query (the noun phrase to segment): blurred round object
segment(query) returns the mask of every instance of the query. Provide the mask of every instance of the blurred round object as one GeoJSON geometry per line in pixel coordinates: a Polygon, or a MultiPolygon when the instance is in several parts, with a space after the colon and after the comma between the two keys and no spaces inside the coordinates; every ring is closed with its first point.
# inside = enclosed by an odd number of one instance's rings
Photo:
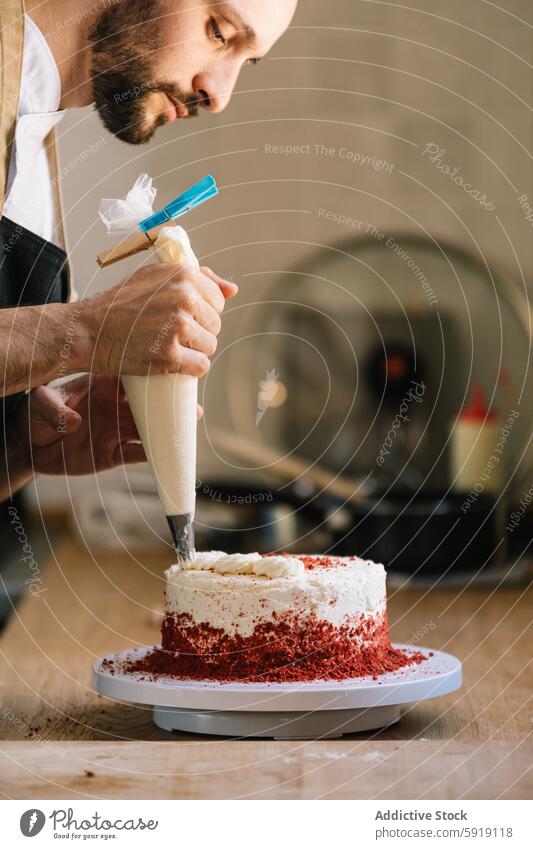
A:
{"type": "Polygon", "coordinates": [[[279,278],[265,298],[245,310],[240,343],[230,354],[229,378],[239,431],[287,456],[293,453],[337,473],[374,479],[378,490],[401,488],[420,493],[445,492],[451,481],[450,435],[475,383],[485,386],[488,402],[504,423],[512,410],[519,411],[505,445],[506,479],[517,493],[527,474],[533,402],[530,361],[529,303],[518,283],[485,264],[483,256],[475,256],[453,245],[404,234],[383,233],[320,248],[305,263],[279,278]],[[258,389],[272,368],[287,390],[287,401],[278,406],[265,404],[258,424],[258,389]],[[392,454],[380,467],[377,458],[402,403],[405,411],[392,454]],[[415,379],[424,384],[423,396],[413,397],[412,386],[415,379]]]}

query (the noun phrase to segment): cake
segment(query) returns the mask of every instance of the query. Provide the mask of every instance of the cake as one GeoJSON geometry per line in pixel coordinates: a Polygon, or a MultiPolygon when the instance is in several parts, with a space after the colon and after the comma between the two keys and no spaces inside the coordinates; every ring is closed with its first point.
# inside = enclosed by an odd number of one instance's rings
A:
{"type": "Polygon", "coordinates": [[[355,557],[231,554],[212,551],[197,553],[194,560],[185,564],[171,566],[166,573],[166,594],[161,646],[136,663],[135,671],[186,679],[232,681],[291,681],[340,680],[368,675],[373,677],[425,659],[419,652],[406,652],[393,648],[389,641],[386,604],[386,574],[383,565],[355,557]]]}

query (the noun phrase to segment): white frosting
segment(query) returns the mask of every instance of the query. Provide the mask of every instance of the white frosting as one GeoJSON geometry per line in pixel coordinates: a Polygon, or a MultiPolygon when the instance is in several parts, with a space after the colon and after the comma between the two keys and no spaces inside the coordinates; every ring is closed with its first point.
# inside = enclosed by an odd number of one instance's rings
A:
{"type": "Polygon", "coordinates": [[[220,560],[215,563],[214,569],[217,573],[225,575],[243,575],[252,574],[255,562],[261,559],[260,553],[253,553],[251,554],[235,554],[223,556],[220,560]]]}
{"type": "Polygon", "coordinates": [[[289,577],[304,573],[304,565],[298,558],[280,555],[267,556],[263,557],[259,553],[239,554],[228,554],[218,551],[196,552],[194,560],[172,566],[172,573],[183,570],[204,570],[226,575],[253,575],[272,578],[289,577]]]}
{"type": "MultiPolygon", "coordinates": [[[[224,552],[218,551],[210,551],[206,552],[196,552],[194,560],[181,564],[181,568],[193,570],[208,570],[213,569],[216,563],[226,556],[224,552]]],[[[178,565],[172,568],[176,568],[179,570],[180,566],[178,565]]]]}
{"type": "Polygon", "coordinates": [[[293,613],[303,617],[313,615],[338,627],[351,617],[380,615],[385,612],[386,594],[384,567],[371,561],[348,558],[331,558],[339,564],[307,571],[299,558],[285,556],[225,555],[221,552],[197,553],[194,562],[180,566],[173,566],[167,571],[166,612],[189,615],[194,623],[206,623],[229,634],[250,635],[256,626],[282,615],[293,613]]]}
{"type": "Polygon", "coordinates": [[[270,578],[292,577],[303,574],[305,570],[302,562],[295,557],[281,556],[267,556],[261,558],[259,561],[253,564],[253,574],[260,575],[270,578]]]}

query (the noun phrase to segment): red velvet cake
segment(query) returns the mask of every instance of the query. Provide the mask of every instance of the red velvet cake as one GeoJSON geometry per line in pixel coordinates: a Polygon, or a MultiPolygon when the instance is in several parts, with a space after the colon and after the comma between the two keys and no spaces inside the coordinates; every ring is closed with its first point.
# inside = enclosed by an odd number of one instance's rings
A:
{"type": "Polygon", "coordinates": [[[167,572],[165,615],[162,630],[162,646],[136,664],[136,671],[187,679],[230,681],[293,681],[340,680],[369,675],[373,677],[425,659],[421,653],[395,650],[389,642],[386,609],[385,569],[382,565],[354,557],[304,556],[241,554],[227,555],[222,552],[199,552],[192,563],[172,566],[167,572]]]}

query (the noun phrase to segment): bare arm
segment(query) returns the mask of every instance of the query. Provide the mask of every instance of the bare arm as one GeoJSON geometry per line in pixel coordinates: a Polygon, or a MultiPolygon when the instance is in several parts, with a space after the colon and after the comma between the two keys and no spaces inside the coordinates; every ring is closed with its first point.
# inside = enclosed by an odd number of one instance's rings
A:
{"type": "Polygon", "coordinates": [[[0,355],[1,397],[41,385],[61,376],[87,371],[93,347],[88,326],[84,318],[87,308],[81,303],[70,303],[0,309],[0,355]]]}

